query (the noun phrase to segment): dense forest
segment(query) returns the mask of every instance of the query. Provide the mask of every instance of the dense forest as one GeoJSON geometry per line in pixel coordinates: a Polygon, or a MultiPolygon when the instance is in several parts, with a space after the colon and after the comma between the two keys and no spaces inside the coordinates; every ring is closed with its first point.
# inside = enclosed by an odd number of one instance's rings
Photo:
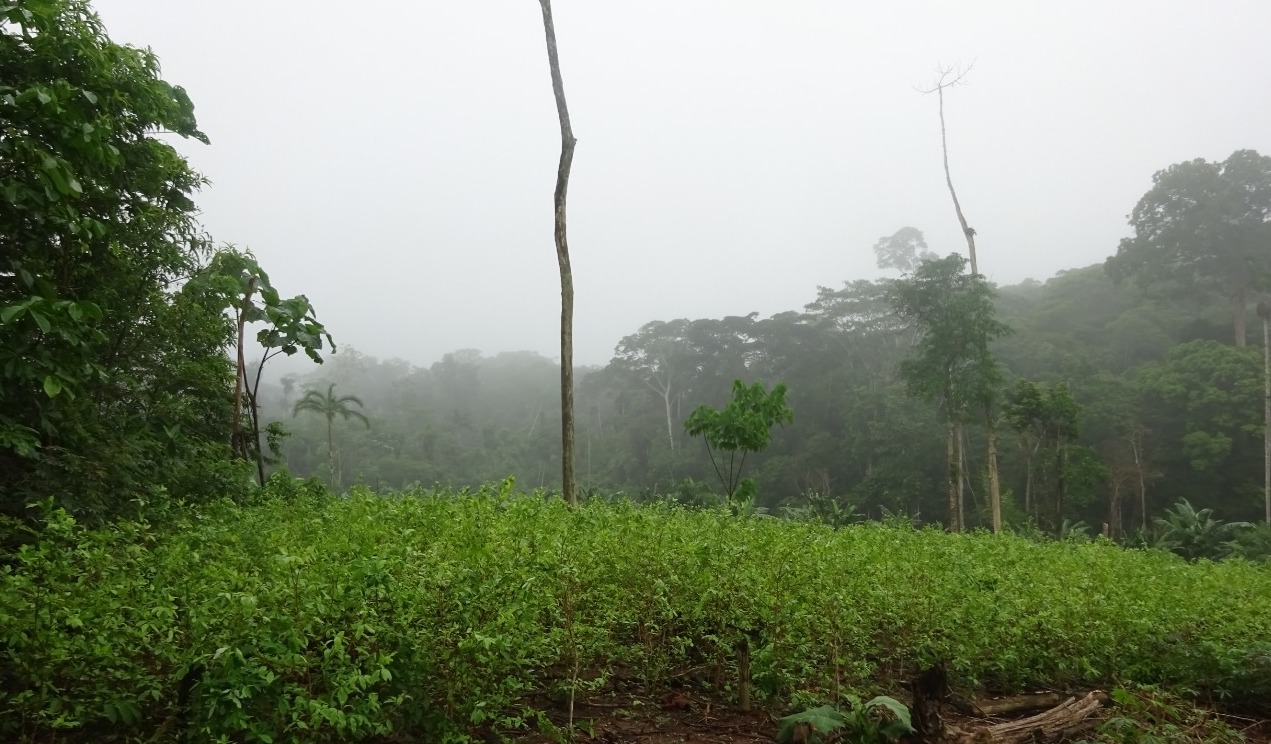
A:
{"type": "MultiPolygon", "coordinates": [[[[948,246],[928,246],[920,229],[902,227],[873,246],[880,275],[817,288],[804,307],[762,318],[753,313],[714,318],[652,320],[618,341],[609,364],[575,370],[577,473],[585,491],[708,504],[733,488],[717,479],[711,452],[684,424],[699,406],[724,406],[735,381],[785,386],[793,416],[744,462],[748,493],[756,509],[830,510],[844,518],[898,515],[957,528],[1032,525],[1056,535],[1068,524],[1115,537],[1132,536],[1183,499],[1231,520],[1270,520],[1264,416],[1268,277],[1271,273],[1271,158],[1244,149],[1217,163],[1200,159],[1164,165],[1130,214],[1127,235],[1102,264],[1076,268],[1044,281],[996,288],[975,271],[974,230],[967,228],[970,265],[948,246]]],[[[172,136],[204,141],[185,90],[159,79],[153,53],[110,43],[84,3],[56,3],[37,11],[9,7],[4,63],[11,85],[4,92],[3,189],[7,205],[0,217],[0,504],[10,516],[47,497],[79,514],[105,518],[157,499],[199,500],[242,491],[278,467],[334,486],[476,485],[512,475],[525,487],[560,488],[560,399],[555,362],[534,352],[457,350],[429,366],[365,357],[346,345],[338,354],[305,295],[283,296],[250,252],[214,242],[200,227],[193,197],[204,182],[172,145],[172,136]],[[278,377],[267,363],[282,354],[327,363],[307,374],[278,377]]]]}
{"type": "MultiPolygon", "coordinates": [[[[991,346],[1003,369],[999,391],[1002,481],[1010,524],[1031,519],[1053,531],[1067,519],[1120,535],[1139,530],[1180,500],[1215,509],[1227,519],[1257,520],[1263,516],[1262,349],[1234,342],[1230,300],[1215,292],[1165,288],[1117,279],[1110,263],[1066,271],[1054,278],[996,289],[993,311],[1011,331],[991,346]]],[[[663,493],[696,503],[720,488],[703,445],[685,433],[684,421],[696,406],[725,404],[733,379],[786,382],[795,418],[751,464],[763,507],[835,503],[839,509],[871,517],[900,513],[928,521],[944,521],[945,441],[939,408],[909,395],[897,369],[912,354],[921,329],[896,314],[887,294],[897,279],[877,278],[820,288],[806,307],[760,319],[757,314],[650,322],[619,342],[608,366],[577,369],[580,484],[594,491],[620,490],[640,499],[663,493]]],[[[559,399],[555,361],[527,351],[485,356],[476,350],[457,350],[425,369],[401,360],[377,360],[345,347],[317,371],[262,389],[263,416],[281,421],[292,434],[282,446],[283,462],[294,474],[328,477],[326,419],[291,413],[306,388],[358,396],[369,425],[337,418],[333,441],[337,484],[397,488],[413,483],[475,484],[512,474],[526,487],[559,487],[559,399]]],[[[971,525],[987,525],[983,425],[966,428],[966,491],[971,525]]]]}

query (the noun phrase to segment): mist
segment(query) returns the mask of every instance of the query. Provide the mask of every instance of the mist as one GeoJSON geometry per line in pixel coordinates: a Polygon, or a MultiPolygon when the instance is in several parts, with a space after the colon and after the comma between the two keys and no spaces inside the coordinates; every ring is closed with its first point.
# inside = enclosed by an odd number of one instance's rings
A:
{"type": "MultiPolygon", "coordinates": [[[[940,255],[963,247],[944,181],[936,98],[922,93],[941,64],[971,67],[966,83],[946,95],[950,164],[967,217],[978,233],[981,272],[1004,285],[1102,261],[1128,232],[1126,215],[1160,168],[1192,158],[1220,159],[1239,147],[1271,151],[1271,67],[1265,64],[1264,30],[1271,25],[1271,5],[1261,2],[882,3],[866,7],[818,0],[603,3],[557,0],[555,12],[565,85],[579,142],[570,189],[570,239],[577,295],[575,357],[579,364],[605,364],[619,339],[653,319],[775,313],[811,302],[818,286],[876,275],[871,247],[880,236],[912,224],[940,255]]],[[[551,200],[559,142],[538,5],[532,2],[393,3],[276,2],[175,3],[168,0],[100,0],[95,5],[113,39],[155,49],[167,80],[187,88],[211,146],[181,141],[179,148],[211,182],[200,197],[204,225],[215,239],[252,250],[284,294],[306,293],[338,343],[378,356],[428,365],[453,349],[558,353],[559,284],[552,240],[551,200]]]]}

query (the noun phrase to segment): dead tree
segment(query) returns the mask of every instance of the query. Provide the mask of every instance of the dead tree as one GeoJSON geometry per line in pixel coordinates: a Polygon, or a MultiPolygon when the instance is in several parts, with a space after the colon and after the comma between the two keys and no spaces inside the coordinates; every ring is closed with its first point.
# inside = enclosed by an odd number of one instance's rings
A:
{"type": "Polygon", "coordinates": [[[564,93],[550,0],[539,0],[542,12],[553,89],[561,132],[562,144],[554,196],[554,235],[561,282],[561,361],[562,441],[562,482],[564,498],[571,507],[577,504],[574,455],[574,406],[572,356],[572,333],[574,292],[567,240],[566,211],[568,185],[576,140],[573,134],[564,93]]]}
{"type": "Polygon", "coordinates": [[[943,90],[962,84],[972,68],[968,66],[965,70],[959,67],[945,68],[938,68],[936,81],[933,86],[921,92],[926,93],[937,93],[939,104],[939,114],[941,129],[943,164],[947,186],[951,196],[957,217],[968,246],[968,256],[972,275],[979,275],[975,241],[976,230],[969,226],[962,209],[951,178],[948,155],[947,134],[943,105],[943,90]]]}
{"type": "MultiPolygon", "coordinates": [[[[963,83],[971,68],[963,69],[959,67],[938,68],[937,77],[932,87],[921,91],[925,93],[935,92],[938,96],[941,131],[943,166],[946,182],[960,227],[967,243],[971,274],[975,279],[980,277],[975,241],[976,231],[968,223],[963,211],[952,180],[948,157],[947,130],[943,106],[943,93],[946,89],[963,83]]],[[[996,428],[996,416],[991,398],[983,401],[987,446],[987,463],[989,484],[989,500],[993,532],[1000,532],[1002,528],[1001,493],[998,463],[998,452],[996,428]]]]}

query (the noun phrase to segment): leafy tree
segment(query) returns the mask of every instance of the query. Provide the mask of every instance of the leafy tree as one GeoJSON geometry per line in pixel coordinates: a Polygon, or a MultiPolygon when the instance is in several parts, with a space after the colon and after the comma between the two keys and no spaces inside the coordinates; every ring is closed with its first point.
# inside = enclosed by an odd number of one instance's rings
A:
{"type": "Polygon", "coordinates": [[[114,44],[85,0],[52,0],[0,5],[0,273],[0,491],[5,511],[20,511],[27,500],[52,494],[79,513],[108,516],[157,487],[181,491],[187,499],[213,493],[225,495],[242,486],[241,473],[225,466],[225,434],[232,407],[226,392],[233,377],[222,351],[229,329],[219,310],[176,288],[208,259],[208,244],[198,225],[192,195],[203,182],[170,144],[154,135],[161,131],[204,142],[185,91],[158,78],[158,61],[150,51],[114,44]]]}
{"type": "Polygon", "coordinates": [[[344,420],[352,418],[362,422],[369,430],[370,420],[359,411],[355,410],[350,406],[364,407],[362,400],[355,395],[339,396],[334,395],[335,384],[329,384],[325,393],[309,389],[302,398],[296,402],[293,408],[293,417],[302,412],[316,413],[326,419],[328,466],[332,484],[336,485],[336,474],[333,441],[333,424],[337,415],[344,420]]]}
{"type": "Polygon", "coordinates": [[[1038,480],[1050,482],[1050,503],[1046,521],[1057,531],[1064,520],[1064,506],[1068,491],[1068,483],[1070,446],[1077,440],[1080,408],[1072,396],[1066,383],[1047,385],[1020,379],[1011,392],[1004,412],[1006,419],[1019,438],[1026,462],[1025,509],[1034,513],[1041,513],[1039,494],[1034,490],[1038,480]],[[1039,460],[1048,465],[1039,480],[1034,466],[1039,460]]]}
{"type": "MultiPolygon", "coordinates": [[[[925,401],[938,404],[944,413],[947,427],[946,456],[948,475],[949,528],[956,532],[965,526],[962,514],[961,429],[973,405],[982,405],[991,431],[993,417],[990,410],[1002,375],[989,347],[990,342],[1007,334],[1010,329],[996,319],[991,287],[974,275],[966,273],[967,260],[954,253],[943,259],[924,261],[911,276],[893,282],[889,287],[888,296],[897,314],[913,323],[922,333],[911,357],[900,362],[898,372],[911,394],[925,401]]],[[[995,517],[995,527],[999,527],[1000,503],[991,504],[995,517]]],[[[996,463],[990,458],[990,475],[995,478],[996,463]]],[[[996,449],[991,438],[990,451],[996,449]]]]}
{"type": "Polygon", "coordinates": [[[1250,150],[1239,150],[1221,163],[1198,159],[1176,164],[1153,175],[1153,187],[1140,199],[1129,218],[1136,235],[1122,240],[1115,256],[1108,259],[1105,269],[1114,280],[1135,279],[1139,284],[1194,298],[1219,295],[1228,301],[1236,346],[1246,345],[1246,313],[1251,294],[1271,276],[1271,230],[1271,158],[1250,150]]]}
{"type": "Polygon", "coordinates": [[[684,376],[690,369],[688,361],[694,357],[687,337],[689,320],[679,319],[668,322],[654,321],[646,324],[636,333],[621,339],[615,351],[615,366],[636,377],[660,398],[664,406],[667,439],[670,450],[676,449],[673,427],[673,403],[680,394],[684,376]]]}
{"type": "Polygon", "coordinates": [[[884,269],[894,269],[907,274],[914,270],[924,261],[938,258],[928,247],[922,232],[912,227],[904,227],[892,235],[880,237],[873,247],[878,267],[884,269]]]}
{"type": "Polygon", "coordinates": [[[685,422],[685,429],[691,436],[704,438],[712,465],[730,499],[738,489],[740,475],[747,454],[760,452],[768,446],[772,438],[772,426],[793,421],[793,414],[785,399],[787,388],[783,383],[776,384],[771,392],[767,392],[762,382],[747,386],[739,380],[733,382],[732,399],[721,411],[704,405],[695,409],[685,422]]]}

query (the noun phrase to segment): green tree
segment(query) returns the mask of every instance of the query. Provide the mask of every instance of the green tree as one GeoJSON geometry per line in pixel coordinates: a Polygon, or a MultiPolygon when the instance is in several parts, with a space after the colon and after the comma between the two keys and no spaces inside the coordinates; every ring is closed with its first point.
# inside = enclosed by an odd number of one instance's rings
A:
{"type": "Polygon", "coordinates": [[[773,425],[792,422],[793,414],[785,399],[787,388],[783,383],[777,383],[769,393],[761,381],[748,386],[736,379],[733,384],[732,399],[721,411],[704,405],[694,410],[685,422],[685,428],[690,436],[701,436],[705,440],[712,465],[730,500],[736,492],[740,483],[740,476],[747,454],[764,451],[771,441],[773,425]]]}
{"type": "Polygon", "coordinates": [[[1218,504],[1225,513],[1244,518],[1253,516],[1252,505],[1262,506],[1262,470],[1264,449],[1261,439],[1263,415],[1262,355],[1256,349],[1240,348],[1214,341],[1193,341],[1176,346],[1164,361],[1143,367],[1135,377],[1144,397],[1144,421],[1158,436],[1163,449],[1159,463],[1169,488],[1165,496],[1173,501],[1201,492],[1223,501],[1218,504]]]}
{"type": "Polygon", "coordinates": [[[338,416],[344,420],[355,419],[361,422],[369,429],[370,425],[369,419],[359,411],[355,410],[350,406],[363,407],[363,401],[355,395],[336,396],[334,392],[335,384],[329,384],[325,393],[314,390],[308,390],[303,397],[294,404],[293,416],[306,412],[315,413],[326,419],[328,467],[332,485],[337,486],[333,439],[333,428],[334,420],[338,416]]]}
{"type": "MultiPolygon", "coordinates": [[[[990,342],[1008,334],[1010,329],[996,319],[992,288],[978,277],[966,272],[967,260],[955,253],[943,259],[924,261],[913,274],[889,284],[888,297],[897,314],[913,323],[922,332],[911,356],[899,363],[898,370],[911,395],[940,406],[945,416],[947,432],[946,449],[948,484],[949,527],[954,532],[964,528],[962,489],[961,427],[968,419],[974,405],[982,407],[990,433],[993,426],[992,405],[1002,378],[1000,369],[989,348],[990,342]]],[[[1000,503],[990,494],[995,528],[1000,528],[1000,503]]],[[[994,457],[989,457],[990,478],[996,478],[994,457]]],[[[995,452],[995,439],[990,437],[990,453],[995,452]]]]}
{"type": "Polygon", "coordinates": [[[1176,164],[1153,175],[1153,187],[1140,199],[1129,218],[1136,235],[1122,240],[1116,254],[1105,263],[1108,274],[1118,282],[1132,277],[1141,285],[1195,298],[1219,295],[1229,302],[1236,346],[1246,345],[1246,313],[1252,294],[1271,274],[1271,166],[1271,158],[1250,150],[1239,150],[1221,163],[1198,159],[1176,164]]]}
{"type": "Polygon", "coordinates": [[[204,142],[186,93],[158,77],[159,62],[151,52],[113,43],[85,0],[51,0],[0,5],[0,246],[0,490],[3,510],[20,511],[27,499],[52,495],[79,513],[112,514],[158,486],[181,491],[186,498],[241,488],[242,474],[224,466],[231,372],[222,352],[229,328],[222,314],[190,294],[172,290],[207,261],[208,243],[198,224],[192,196],[203,181],[169,143],[155,136],[160,131],[204,142]]]}
{"type": "Polygon", "coordinates": [[[1026,461],[1025,510],[1036,515],[1041,513],[1040,496],[1036,489],[1039,480],[1049,483],[1050,501],[1046,520],[1054,531],[1058,531],[1064,520],[1064,506],[1068,492],[1070,447],[1077,439],[1080,408],[1072,396],[1066,383],[1047,385],[1020,379],[1010,393],[1004,413],[1007,421],[1018,437],[1026,461]],[[1035,467],[1039,461],[1046,466],[1040,475],[1035,467]]]}
{"type": "Polygon", "coordinates": [[[258,399],[263,370],[266,363],[280,354],[292,356],[302,349],[314,363],[321,364],[324,338],[334,352],[336,347],[330,335],[316,318],[310,302],[303,294],[284,300],[251,253],[227,245],[214,255],[207,267],[197,273],[186,286],[186,292],[198,292],[208,304],[220,306],[231,312],[234,330],[235,368],[234,407],[229,437],[236,456],[255,461],[259,482],[263,487],[265,478],[258,399]],[[255,336],[263,351],[251,380],[244,356],[245,330],[248,323],[265,324],[255,336]],[[243,431],[241,416],[246,410],[250,431],[243,431]]]}

